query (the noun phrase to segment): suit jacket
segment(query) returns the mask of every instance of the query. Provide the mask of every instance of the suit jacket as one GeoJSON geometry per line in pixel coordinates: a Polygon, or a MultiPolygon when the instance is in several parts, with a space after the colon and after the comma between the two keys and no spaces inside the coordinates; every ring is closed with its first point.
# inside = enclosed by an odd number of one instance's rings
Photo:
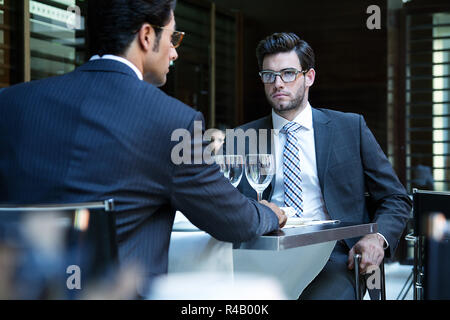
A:
{"type": "MultiPolygon", "coordinates": [[[[393,255],[410,214],[411,208],[411,201],[384,154],[361,115],[346,113],[324,109],[313,108],[313,122],[318,176],[323,198],[328,212],[331,218],[347,222],[365,223],[373,221],[378,223],[378,232],[384,236],[389,244],[389,250],[387,256],[393,255]],[[368,210],[367,192],[376,209],[374,213],[368,210]]],[[[271,115],[238,127],[246,131],[250,129],[274,129],[271,115]]],[[[256,194],[246,179],[242,179],[238,189],[248,197],[255,198],[256,194]]],[[[263,194],[263,198],[270,201],[273,192],[275,177],[263,194]]],[[[270,153],[274,150],[273,143],[273,136],[269,134],[263,139],[267,139],[266,144],[270,153]]],[[[350,249],[359,239],[345,239],[347,245],[350,249]]],[[[248,140],[246,140],[245,153],[249,150],[248,140]]],[[[237,146],[236,139],[234,151],[238,153],[237,146]]],[[[257,147],[259,153],[260,140],[257,147]]]]}
{"type": "Polygon", "coordinates": [[[10,87],[0,93],[0,203],[11,204],[63,203],[115,199],[119,258],[122,263],[138,261],[149,277],[167,272],[169,242],[175,211],[181,210],[193,224],[220,240],[234,242],[245,241],[278,228],[278,220],[271,210],[239,193],[220,172],[218,165],[194,164],[175,165],[171,159],[171,151],[180,141],[171,141],[172,133],[177,129],[186,129],[192,134],[195,121],[204,121],[201,114],[149,84],[140,80],[130,68],[120,62],[109,60],[92,61],[65,75],[10,87]]]}

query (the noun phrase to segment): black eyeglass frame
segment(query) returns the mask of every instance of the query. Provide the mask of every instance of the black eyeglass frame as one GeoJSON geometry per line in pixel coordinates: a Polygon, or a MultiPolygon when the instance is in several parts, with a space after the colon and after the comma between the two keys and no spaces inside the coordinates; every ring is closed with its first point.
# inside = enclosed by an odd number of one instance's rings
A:
{"type": "Polygon", "coordinates": [[[286,68],[276,72],[278,71],[266,70],[261,70],[259,73],[260,76],[263,83],[266,84],[271,84],[275,83],[277,75],[278,76],[280,76],[281,80],[285,83],[295,82],[294,81],[298,79],[298,74],[301,73],[304,75],[311,69],[305,70],[299,70],[295,68],[286,68]],[[284,81],[282,73],[287,71],[291,71],[295,73],[295,77],[293,80],[289,81],[284,81]],[[275,76],[273,81],[271,82],[264,82],[263,79],[263,74],[265,73],[269,73],[274,75],[275,76]]]}

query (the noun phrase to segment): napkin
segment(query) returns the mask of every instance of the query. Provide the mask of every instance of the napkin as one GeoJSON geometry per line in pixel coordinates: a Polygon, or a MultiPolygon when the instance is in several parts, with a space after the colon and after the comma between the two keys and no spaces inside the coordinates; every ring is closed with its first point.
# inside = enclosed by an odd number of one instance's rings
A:
{"type": "Polygon", "coordinates": [[[172,231],[202,231],[199,229],[188,220],[180,211],[176,211],[176,215],[175,215],[173,227],[172,231]]]}
{"type": "Polygon", "coordinates": [[[337,220],[319,220],[312,218],[299,217],[295,216],[296,212],[294,208],[290,207],[281,207],[280,209],[284,211],[288,218],[286,223],[285,228],[288,228],[298,226],[305,226],[316,225],[332,223],[338,223],[341,221],[337,220]]]}

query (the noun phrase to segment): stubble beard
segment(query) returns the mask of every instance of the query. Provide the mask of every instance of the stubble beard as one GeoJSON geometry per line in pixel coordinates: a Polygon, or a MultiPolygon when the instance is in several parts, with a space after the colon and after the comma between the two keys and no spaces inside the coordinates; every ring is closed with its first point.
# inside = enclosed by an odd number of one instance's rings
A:
{"type": "Polygon", "coordinates": [[[267,98],[269,102],[269,103],[275,112],[280,115],[297,111],[299,111],[303,105],[305,97],[305,90],[303,90],[303,92],[299,95],[298,95],[285,106],[281,106],[274,101],[268,97],[267,98]]]}
{"type": "MultiPolygon", "coordinates": [[[[157,87],[161,87],[165,85],[167,81],[167,73],[148,73],[144,75],[144,80],[149,83],[157,87]]],[[[160,49],[160,44],[161,36],[161,32],[156,38],[156,40],[152,50],[155,53],[159,53],[160,49]]]]}

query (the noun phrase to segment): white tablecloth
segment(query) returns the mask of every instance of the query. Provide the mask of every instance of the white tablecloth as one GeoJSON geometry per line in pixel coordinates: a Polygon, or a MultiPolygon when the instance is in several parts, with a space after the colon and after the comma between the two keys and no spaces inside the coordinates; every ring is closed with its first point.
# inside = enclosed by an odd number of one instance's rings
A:
{"type": "Polygon", "coordinates": [[[279,251],[253,250],[233,250],[234,272],[253,272],[255,273],[274,276],[278,281],[283,289],[285,294],[288,299],[297,299],[309,283],[316,277],[326,264],[335,245],[336,241],[322,243],[279,251]]]}
{"type": "Polygon", "coordinates": [[[169,262],[168,273],[183,272],[216,272],[230,275],[230,279],[232,279],[233,271],[233,252],[231,243],[219,241],[209,235],[205,232],[202,231],[198,232],[172,232],[169,253],[169,262]]]}
{"type": "Polygon", "coordinates": [[[185,218],[177,214],[173,230],[184,230],[172,232],[169,254],[169,274],[186,273],[220,273],[223,278],[232,280],[236,274],[245,274],[260,275],[265,278],[269,277],[276,280],[281,287],[287,299],[296,299],[310,282],[315,278],[325,265],[335,245],[335,241],[278,251],[232,249],[232,244],[216,240],[208,234],[193,227],[185,218]]]}

